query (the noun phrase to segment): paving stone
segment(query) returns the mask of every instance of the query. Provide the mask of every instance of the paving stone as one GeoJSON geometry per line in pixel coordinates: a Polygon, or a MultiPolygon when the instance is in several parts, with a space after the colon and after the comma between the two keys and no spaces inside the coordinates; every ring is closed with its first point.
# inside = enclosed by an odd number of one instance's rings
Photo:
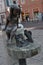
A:
{"type": "MultiPolygon", "coordinates": [[[[31,30],[33,34],[34,35],[32,35],[34,39],[35,39],[39,42],[41,42],[38,44],[41,44],[41,52],[37,55],[31,58],[28,58],[27,61],[27,65],[43,65],[43,30],[31,30]]],[[[12,61],[10,57],[8,55],[6,48],[6,42],[5,39],[6,41],[6,36],[4,32],[2,34],[2,31],[0,31],[0,65],[12,65],[12,61]]],[[[19,65],[15,62],[16,64],[14,65],[19,65]]],[[[13,60],[13,62],[14,62],[14,61],[13,60]]]]}

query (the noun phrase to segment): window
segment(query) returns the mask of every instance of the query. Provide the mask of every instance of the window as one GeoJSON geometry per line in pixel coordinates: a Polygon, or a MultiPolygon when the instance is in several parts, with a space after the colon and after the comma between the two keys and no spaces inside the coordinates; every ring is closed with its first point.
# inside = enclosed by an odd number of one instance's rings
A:
{"type": "Polygon", "coordinates": [[[9,5],[12,5],[13,4],[13,0],[7,0],[9,1],[9,5]]]}
{"type": "Polygon", "coordinates": [[[8,0],[6,0],[6,5],[9,6],[9,4],[8,0]]]}
{"type": "Polygon", "coordinates": [[[11,0],[6,0],[7,6],[14,4],[13,3],[13,1],[11,0]]]}
{"type": "Polygon", "coordinates": [[[25,0],[21,0],[21,4],[24,4],[25,2],[25,0]]]}

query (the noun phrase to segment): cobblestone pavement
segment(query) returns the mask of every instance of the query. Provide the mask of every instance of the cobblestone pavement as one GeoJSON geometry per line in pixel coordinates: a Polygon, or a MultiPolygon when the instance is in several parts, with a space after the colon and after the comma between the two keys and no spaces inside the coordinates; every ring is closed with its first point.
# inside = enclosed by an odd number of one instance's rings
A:
{"type": "Polygon", "coordinates": [[[38,23],[34,21],[35,22],[22,22],[22,24],[23,24],[25,28],[37,27],[39,27],[43,28],[43,21],[39,21],[38,23]]]}
{"type": "Polygon", "coordinates": [[[6,57],[7,59],[7,54],[4,42],[2,34],[2,31],[0,31],[0,65],[7,65],[6,59],[7,61],[6,57]]]}
{"type": "MultiPolygon", "coordinates": [[[[41,44],[41,52],[37,55],[31,58],[28,58],[27,61],[27,65],[43,65],[43,30],[31,30],[33,35],[32,34],[33,39],[34,39],[38,40],[36,41],[41,43],[38,44],[41,44]]],[[[8,55],[6,47],[6,43],[5,39],[6,41],[6,36],[4,32],[0,31],[0,65],[12,65],[11,62],[11,60],[8,55]]]]}
{"type": "Polygon", "coordinates": [[[32,65],[43,65],[43,30],[31,30],[33,35],[32,34],[33,39],[37,40],[37,42],[40,42],[41,46],[41,52],[37,55],[31,58],[27,59],[27,64],[32,65]]]}

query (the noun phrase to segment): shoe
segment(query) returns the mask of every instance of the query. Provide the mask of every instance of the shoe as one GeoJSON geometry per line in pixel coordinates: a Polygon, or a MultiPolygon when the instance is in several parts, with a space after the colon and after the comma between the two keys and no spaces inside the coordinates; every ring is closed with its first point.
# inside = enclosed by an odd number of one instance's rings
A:
{"type": "Polygon", "coordinates": [[[32,43],[33,43],[32,34],[32,32],[30,31],[25,30],[24,33],[27,38],[28,41],[32,43]]]}

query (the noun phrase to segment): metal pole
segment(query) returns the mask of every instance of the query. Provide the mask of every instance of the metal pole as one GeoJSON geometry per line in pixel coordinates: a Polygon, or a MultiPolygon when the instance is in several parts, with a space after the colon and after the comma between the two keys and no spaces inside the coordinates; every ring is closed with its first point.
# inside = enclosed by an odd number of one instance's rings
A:
{"type": "Polygon", "coordinates": [[[19,65],[26,65],[26,59],[19,59],[19,65]]]}

